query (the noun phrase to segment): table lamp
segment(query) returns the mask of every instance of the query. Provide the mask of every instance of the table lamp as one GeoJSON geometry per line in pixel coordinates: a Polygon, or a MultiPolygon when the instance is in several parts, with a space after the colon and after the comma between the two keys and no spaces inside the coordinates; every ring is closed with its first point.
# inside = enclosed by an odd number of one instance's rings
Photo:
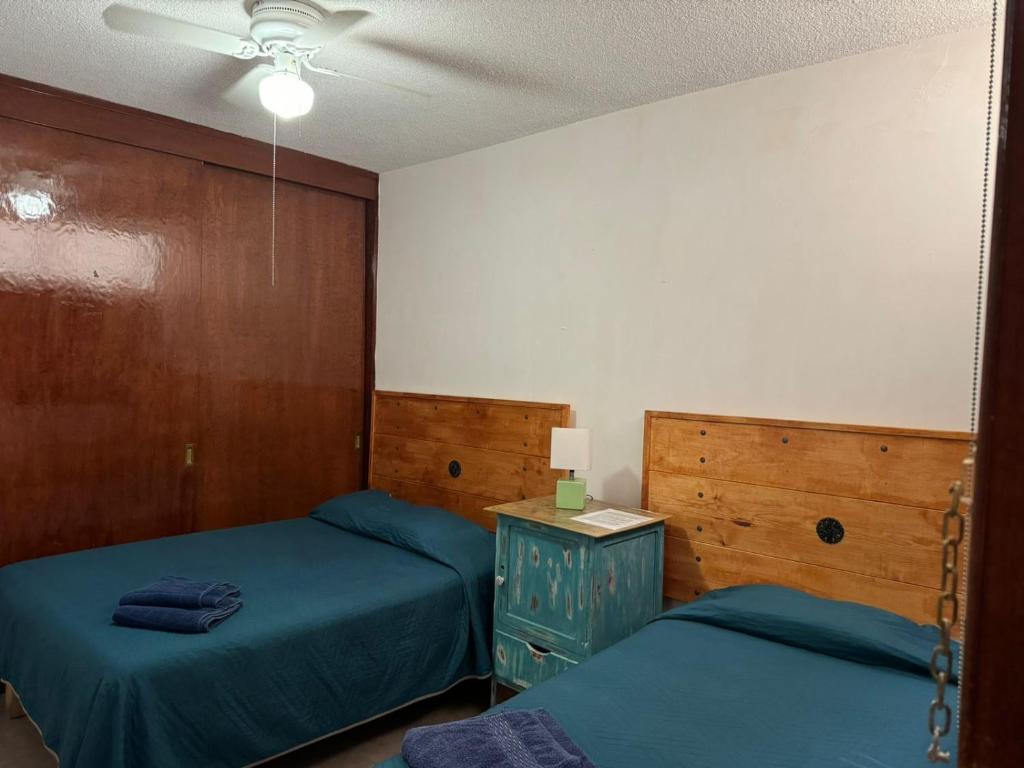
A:
{"type": "Polygon", "coordinates": [[[575,428],[553,428],[551,442],[551,469],[569,469],[569,478],[557,480],[555,506],[560,509],[583,510],[586,503],[586,479],[575,479],[575,470],[589,470],[591,466],[590,449],[590,430],[575,428]]]}

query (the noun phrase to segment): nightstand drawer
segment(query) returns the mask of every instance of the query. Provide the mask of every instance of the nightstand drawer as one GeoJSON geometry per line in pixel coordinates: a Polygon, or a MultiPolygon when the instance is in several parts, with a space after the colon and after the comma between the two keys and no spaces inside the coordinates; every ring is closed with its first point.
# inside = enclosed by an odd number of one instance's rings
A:
{"type": "Polygon", "coordinates": [[[496,630],[495,635],[495,674],[498,678],[524,690],[564,671],[576,665],[576,662],[527,640],[496,630]]]}
{"type": "Polygon", "coordinates": [[[500,528],[497,572],[502,578],[496,597],[496,621],[524,636],[533,637],[546,646],[552,646],[571,654],[582,654],[589,643],[588,622],[591,601],[589,573],[586,560],[589,543],[584,538],[570,532],[517,520],[510,520],[500,528]]]}

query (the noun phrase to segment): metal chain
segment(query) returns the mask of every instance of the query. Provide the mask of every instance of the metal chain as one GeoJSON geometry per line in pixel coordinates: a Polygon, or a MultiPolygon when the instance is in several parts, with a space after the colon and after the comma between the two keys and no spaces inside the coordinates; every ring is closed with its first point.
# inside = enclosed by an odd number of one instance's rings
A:
{"type": "Polygon", "coordinates": [[[931,737],[928,757],[931,762],[950,762],[950,752],[942,749],[941,740],[949,733],[953,720],[952,709],[946,701],[947,686],[953,677],[952,629],[959,622],[960,600],[959,584],[960,580],[959,559],[960,547],[965,535],[967,517],[964,510],[970,506],[974,459],[973,444],[971,454],[963,462],[964,479],[956,481],[950,489],[951,498],[950,505],[943,517],[942,536],[942,573],[936,620],[940,635],[940,639],[931,656],[930,667],[932,676],[936,683],[936,696],[929,708],[928,726],[931,737]]]}
{"type": "MultiPolygon", "coordinates": [[[[977,445],[972,440],[969,456],[963,461],[962,480],[952,485],[950,506],[943,518],[942,543],[942,574],[936,621],[940,634],[939,642],[933,652],[930,664],[932,676],[936,683],[936,697],[930,705],[928,723],[931,740],[927,755],[930,762],[950,762],[951,752],[942,749],[941,741],[950,731],[953,715],[945,697],[953,672],[952,629],[959,622],[961,602],[966,603],[966,591],[968,558],[965,552],[962,573],[959,563],[960,551],[964,541],[970,537],[970,517],[968,513],[974,497],[974,464],[977,445]],[[951,525],[955,527],[955,535],[950,534],[951,525]]],[[[977,412],[980,370],[982,320],[988,240],[988,213],[994,98],[995,94],[997,41],[1000,0],[993,0],[991,22],[981,215],[979,243],[970,411],[970,430],[973,436],[977,430],[977,412]]],[[[956,695],[956,718],[959,726],[962,687],[958,685],[956,695]]],[[[963,654],[961,650],[958,661],[958,678],[962,680],[963,654]]],[[[961,642],[965,641],[967,628],[964,620],[961,625],[961,642]]]]}

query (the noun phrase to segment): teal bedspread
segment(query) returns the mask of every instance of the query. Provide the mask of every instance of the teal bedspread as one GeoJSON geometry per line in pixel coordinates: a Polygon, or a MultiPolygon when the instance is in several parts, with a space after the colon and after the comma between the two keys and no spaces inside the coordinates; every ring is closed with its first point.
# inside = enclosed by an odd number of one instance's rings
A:
{"type": "Polygon", "coordinates": [[[0,569],[0,678],[10,681],[64,767],[240,766],[256,762],[446,688],[462,678],[490,673],[489,642],[494,536],[443,511],[412,508],[368,492],[319,508],[316,517],[154,540],[28,561],[0,569]],[[246,608],[207,635],[181,635],[117,627],[110,620],[120,595],[167,574],[229,581],[242,587],[246,608]]]}
{"type": "MultiPolygon", "coordinates": [[[[574,668],[509,700],[497,709],[546,708],[599,768],[739,768],[910,768],[927,766],[927,710],[936,689],[926,670],[937,632],[886,612],[856,604],[822,600],[792,590],[768,586],[746,586],[709,593],[704,599],[667,612],[635,635],[574,668]]],[[[405,768],[401,758],[395,758],[380,767],[405,768]]],[[[955,728],[946,741],[955,750],[955,728]]]]}

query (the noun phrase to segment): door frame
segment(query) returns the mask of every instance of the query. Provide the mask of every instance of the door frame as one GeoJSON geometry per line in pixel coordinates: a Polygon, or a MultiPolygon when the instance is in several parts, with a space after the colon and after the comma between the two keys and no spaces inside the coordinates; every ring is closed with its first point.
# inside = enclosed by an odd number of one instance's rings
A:
{"type": "Polygon", "coordinates": [[[959,741],[960,768],[998,768],[1024,765],[1024,742],[1019,733],[1024,711],[1024,656],[1020,652],[1024,630],[1024,568],[1021,555],[1024,550],[1024,460],[1024,24],[1016,0],[1009,0],[1006,9],[1001,103],[993,136],[998,137],[993,208],[976,471],[971,526],[961,701],[959,741]]]}

